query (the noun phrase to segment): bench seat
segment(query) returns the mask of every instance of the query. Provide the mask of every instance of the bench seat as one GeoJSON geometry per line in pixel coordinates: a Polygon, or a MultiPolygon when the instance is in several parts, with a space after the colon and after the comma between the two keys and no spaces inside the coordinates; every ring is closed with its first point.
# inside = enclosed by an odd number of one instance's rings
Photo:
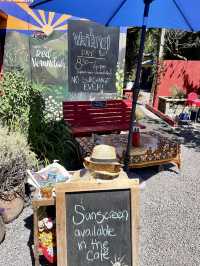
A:
{"type": "Polygon", "coordinates": [[[88,136],[94,133],[111,133],[125,131],[129,129],[130,121],[131,105],[127,101],[119,100],[106,100],[108,101],[96,102],[101,104],[96,106],[95,107],[94,102],[86,101],[70,101],[72,102],[67,101],[63,102],[63,115],[64,119],[71,127],[73,133],[75,137],[82,136],[88,136]]]}

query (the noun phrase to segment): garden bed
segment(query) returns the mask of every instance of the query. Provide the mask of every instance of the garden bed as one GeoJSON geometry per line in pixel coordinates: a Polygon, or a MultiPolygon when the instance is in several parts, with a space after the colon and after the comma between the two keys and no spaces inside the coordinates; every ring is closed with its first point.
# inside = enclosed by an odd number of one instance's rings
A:
{"type": "Polygon", "coordinates": [[[172,118],[178,115],[182,112],[183,112],[187,99],[185,98],[175,98],[168,96],[159,96],[158,109],[161,112],[168,116],[172,117],[172,118]]]}

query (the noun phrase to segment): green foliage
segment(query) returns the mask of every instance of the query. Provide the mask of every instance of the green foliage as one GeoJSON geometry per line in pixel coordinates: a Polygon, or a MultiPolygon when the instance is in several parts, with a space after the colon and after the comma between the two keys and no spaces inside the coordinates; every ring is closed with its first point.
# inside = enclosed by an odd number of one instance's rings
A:
{"type": "Polygon", "coordinates": [[[36,126],[34,125],[30,127],[29,138],[32,148],[44,165],[46,161],[51,162],[56,159],[59,160],[59,163],[66,167],[69,170],[80,169],[82,166],[78,144],[73,137],[70,130],[69,126],[67,126],[63,120],[57,121],[51,120],[47,120],[36,126]]]}
{"type": "Polygon", "coordinates": [[[171,90],[171,94],[172,98],[185,98],[186,96],[186,92],[182,89],[178,87],[175,85],[173,86],[172,86],[171,90]]]}
{"type": "Polygon", "coordinates": [[[58,115],[50,115],[55,113],[54,107],[57,111],[57,105],[53,105],[50,113],[46,109],[45,104],[45,100],[41,94],[36,94],[32,99],[30,109],[30,113],[29,120],[30,118],[29,133],[29,142],[33,150],[38,156],[38,157],[44,166],[48,162],[50,163],[56,159],[64,166],[69,170],[75,169],[79,169],[82,165],[81,159],[79,153],[79,148],[78,144],[73,137],[71,133],[70,127],[62,120],[58,119],[58,115]]]}
{"type": "Polygon", "coordinates": [[[8,127],[11,131],[16,130],[24,133],[27,137],[32,149],[37,155],[42,164],[45,165],[46,161],[52,162],[54,159],[58,159],[67,169],[76,169],[82,166],[79,154],[79,147],[72,135],[69,126],[62,121],[62,106],[54,100],[51,96],[45,99],[43,96],[48,90],[48,88],[39,83],[31,84],[25,77],[24,72],[15,70],[17,71],[6,72],[3,79],[0,83],[0,91],[2,95],[0,98],[1,109],[0,110],[0,122],[8,127]]]}
{"type": "Polygon", "coordinates": [[[62,104],[63,103],[58,101],[51,95],[49,95],[45,97],[45,106],[46,114],[47,118],[51,120],[55,120],[57,121],[61,120],[63,116],[62,104]]]}
{"type": "Polygon", "coordinates": [[[164,59],[168,59],[195,60],[200,60],[200,55],[199,51],[200,45],[200,32],[187,32],[179,30],[167,30],[165,35],[164,54],[164,59]]]}
{"type": "Polygon", "coordinates": [[[153,54],[156,58],[159,48],[160,34],[160,30],[158,29],[148,29],[146,33],[145,46],[144,52],[147,54],[153,54]]]}
{"type": "Polygon", "coordinates": [[[143,119],[145,115],[144,114],[144,113],[141,109],[141,108],[137,106],[136,109],[135,113],[136,121],[139,121],[143,119]]]}
{"type": "MultiPolygon", "coordinates": [[[[138,56],[140,41],[140,36],[141,32],[140,28],[134,28],[136,27],[132,28],[129,28],[127,32],[127,38],[126,53],[125,80],[127,81],[131,81],[135,80],[136,69],[138,60],[138,56]]],[[[151,54],[154,61],[156,61],[157,56],[158,54],[159,46],[160,34],[160,30],[158,29],[148,29],[146,33],[145,46],[144,53],[147,54],[151,54]]]]}
{"type": "Polygon", "coordinates": [[[13,190],[17,186],[24,183],[26,178],[26,170],[35,167],[37,164],[36,155],[31,151],[26,139],[23,135],[18,132],[14,132],[10,131],[5,127],[0,127],[0,197],[3,197],[4,192],[13,190]]]}
{"type": "Polygon", "coordinates": [[[125,63],[126,61],[125,70],[125,80],[127,81],[131,81],[135,79],[135,71],[137,62],[137,58],[139,49],[139,45],[140,29],[138,28],[129,28],[127,32],[127,37],[126,50],[126,54],[125,63]]]}
{"type": "Polygon", "coordinates": [[[115,75],[116,79],[116,84],[115,82],[117,93],[117,98],[121,99],[123,94],[124,82],[124,70],[120,68],[119,62],[117,65],[117,70],[115,75]]]}
{"type": "Polygon", "coordinates": [[[0,98],[0,116],[1,122],[5,125],[9,127],[9,129],[16,130],[20,130],[26,134],[29,126],[29,117],[30,103],[34,94],[37,93],[37,89],[32,86],[30,82],[26,79],[24,73],[21,71],[17,70],[10,72],[5,72],[3,78],[0,82],[0,90],[2,95],[0,98]]]}

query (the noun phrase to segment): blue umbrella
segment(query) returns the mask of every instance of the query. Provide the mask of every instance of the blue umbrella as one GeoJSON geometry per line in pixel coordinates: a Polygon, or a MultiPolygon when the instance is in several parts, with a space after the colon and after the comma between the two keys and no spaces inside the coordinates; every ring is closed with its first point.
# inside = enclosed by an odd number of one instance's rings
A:
{"type": "Polygon", "coordinates": [[[125,158],[125,168],[128,169],[129,155],[130,154],[132,130],[135,118],[135,111],[139,90],[139,86],[141,74],[142,60],[143,56],[146,27],[179,29],[189,31],[200,31],[200,21],[199,17],[200,7],[200,0],[36,0],[30,5],[32,8],[36,8],[61,13],[65,13],[80,17],[89,19],[108,26],[137,26],[142,27],[140,46],[138,57],[138,62],[135,81],[133,88],[135,97],[133,98],[130,127],[129,132],[128,141],[125,158]]]}
{"type": "Polygon", "coordinates": [[[143,20],[143,13],[145,5],[151,4],[148,21],[148,27],[159,28],[172,28],[193,31],[198,31],[200,27],[199,13],[200,9],[200,0],[136,0],[36,0],[30,5],[33,7],[55,12],[71,14],[75,16],[86,18],[95,21],[104,25],[119,26],[142,26],[143,20]]]}

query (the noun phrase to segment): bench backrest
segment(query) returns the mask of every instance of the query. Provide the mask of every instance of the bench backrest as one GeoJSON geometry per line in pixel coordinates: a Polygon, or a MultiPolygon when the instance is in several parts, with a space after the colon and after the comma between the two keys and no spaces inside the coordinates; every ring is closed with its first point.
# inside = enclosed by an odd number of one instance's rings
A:
{"type": "Polygon", "coordinates": [[[126,101],[120,100],[108,100],[104,102],[78,101],[63,101],[63,114],[64,120],[72,126],[78,127],[91,126],[99,126],[114,125],[123,123],[124,124],[129,123],[130,119],[130,115],[131,109],[126,103],[126,101]],[[101,107],[98,107],[99,103],[103,103],[101,107]]]}

